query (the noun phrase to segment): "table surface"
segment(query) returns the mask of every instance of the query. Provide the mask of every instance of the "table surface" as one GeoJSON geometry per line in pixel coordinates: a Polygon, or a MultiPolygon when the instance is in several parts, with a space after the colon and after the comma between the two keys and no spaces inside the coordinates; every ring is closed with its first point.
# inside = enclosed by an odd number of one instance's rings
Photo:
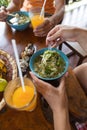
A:
{"type": "MultiPolygon", "coordinates": [[[[33,129],[40,130],[53,130],[53,123],[48,122],[44,116],[43,112],[41,108],[41,104],[40,95],[38,97],[38,101],[36,109],[32,112],[28,112],[24,111],[21,112],[13,110],[6,106],[4,108],[0,113],[0,130],[20,130],[35,130],[33,129]]],[[[19,56],[21,52],[24,51],[25,46],[27,46],[27,44],[31,42],[32,43],[35,45],[36,45],[37,49],[40,49],[46,47],[45,42],[45,38],[43,38],[35,37],[31,28],[29,28],[23,31],[16,31],[10,28],[6,23],[2,22],[0,22],[0,49],[2,49],[7,52],[14,57],[13,49],[12,47],[11,40],[12,38],[16,40],[19,56]]],[[[77,118],[78,116],[83,119],[85,117],[85,113],[87,116],[87,111],[83,112],[77,111],[78,107],[83,107],[83,105],[78,103],[80,105],[77,105],[77,103],[80,99],[78,97],[76,101],[74,97],[75,95],[76,97],[75,90],[75,89],[80,92],[81,95],[82,93],[82,97],[81,101],[86,99],[87,101],[87,98],[75,76],[73,73],[72,69],[69,69],[69,75],[67,79],[66,80],[67,92],[69,100],[69,109],[77,118]],[[77,107],[76,109],[74,106],[73,106],[76,102],[77,107]],[[79,86],[78,88],[76,87],[79,86]],[[72,93],[71,91],[72,89],[72,93]],[[79,88],[81,89],[78,89],[79,88]]],[[[87,104],[86,104],[87,102],[85,102],[86,106],[87,104]]],[[[1,97],[1,92],[0,95],[1,97]]]]}

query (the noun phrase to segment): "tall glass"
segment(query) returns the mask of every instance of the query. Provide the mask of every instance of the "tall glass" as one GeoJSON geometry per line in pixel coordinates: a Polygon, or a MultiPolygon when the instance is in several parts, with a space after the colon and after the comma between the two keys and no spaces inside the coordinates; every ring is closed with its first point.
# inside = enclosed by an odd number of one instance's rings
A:
{"type": "Polygon", "coordinates": [[[26,78],[24,78],[25,90],[24,92],[21,86],[21,82],[19,77],[14,80],[11,80],[8,84],[4,92],[4,98],[8,106],[14,109],[21,111],[23,110],[28,111],[33,111],[35,109],[37,102],[37,94],[36,89],[33,83],[30,79],[26,78]]]}
{"type": "Polygon", "coordinates": [[[33,29],[37,28],[36,27],[44,22],[44,11],[43,13],[40,17],[41,9],[43,9],[38,7],[34,7],[30,9],[29,14],[31,22],[33,29]]]}

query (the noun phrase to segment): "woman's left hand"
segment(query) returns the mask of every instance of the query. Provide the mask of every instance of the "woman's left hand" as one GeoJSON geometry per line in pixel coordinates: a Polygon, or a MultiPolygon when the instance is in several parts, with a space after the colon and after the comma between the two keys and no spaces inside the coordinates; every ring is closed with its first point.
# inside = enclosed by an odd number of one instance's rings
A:
{"type": "Polygon", "coordinates": [[[33,79],[37,89],[37,91],[41,93],[48,103],[53,111],[57,111],[56,110],[60,112],[61,110],[66,109],[68,105],[67,104],[67,98],[65,88],[65,80],[64,76],[61,80],[60,85],[56,88],[50,84],[39,79],[31,72],[30,73],[30,74],[32,78],[33,79]]]}

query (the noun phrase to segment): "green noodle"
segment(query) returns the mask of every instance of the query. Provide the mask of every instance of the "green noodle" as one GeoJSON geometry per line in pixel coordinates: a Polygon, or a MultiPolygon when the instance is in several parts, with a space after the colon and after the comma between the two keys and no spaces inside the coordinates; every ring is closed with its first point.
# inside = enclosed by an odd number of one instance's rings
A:
{"type": "Polygon", "coordinates": [[[35,61],[34,64],[34,70],[37,74],[38,72],[38,75],[44,78],[54,78],[58,76],[64,71],[65,67],[65,63],[63,59],[59,54],[59,53],[54,50],[48,50],[44,52],[43,55],[38,56],[35,61]]]}

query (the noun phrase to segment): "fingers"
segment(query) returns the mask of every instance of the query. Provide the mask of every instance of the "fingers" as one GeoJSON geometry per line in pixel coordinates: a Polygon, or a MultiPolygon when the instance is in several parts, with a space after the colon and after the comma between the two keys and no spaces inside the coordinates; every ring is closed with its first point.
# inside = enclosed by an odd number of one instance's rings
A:
{"type": "Polygon", "coordinates": [[[61,37],[61,31],[60,30],[58,31],[53,34],[51,35],[53,36],[47,36],[47,40],[50,41],[56,40],[57,39],[61,37]]]}
{"type": "Polygon", "coordinates": [[[50,22],[48,19],[46,20],[41,24],[36,27],[36,30],[40,30],[40,29],[45,27],[45,29],[47,25],[48,26],[50,22]]]}
{"type": "Polygon", "coordinates": [[[51,28],[51,26],[48,20],[46,20],[46,21],[37,27],[35,28],[33,32],[34,32],[35,36],[39,36],[42,37],[46,36],[49,31],[51,28]]]}
{"type": "Polygon", "coordinates": [[[3,5],[2,7],[1,5],[0,10],[6,10],[6,9],[3,5]]]}
{"type": "Polygon", "coordinates": [[[58,26],[56,26],[48,33],[47,37],[51,36],[58,31],[58,26]]]}
{"type": "Polygon", "coordinates": [[[33,31],[35,36],[43,37],[47,35],[48,32],[49,31],[45,29],[45,31],[42,27],[40,30],[35,30],[33,31]]]}
{"type": "Polygon", "coordinates": [[[48,34],[45,32],[36,32],[38,31],[34,32],[34,35],[38,37],[44,37],[48,34]]]}
{"type": "Polygon", "coordinates": [[[65,91],[65,77],[63,77],[60,82],[60,84],[58,88],[60,92],[65,91]]]}
{"type": "Polygon", "coordinates": [[[58,41],[56,40],[61,38],[60,37],[61,32],[58,25],[54,27],[48,34],[46,40],[46,45],[50,44],[52,41],[58,41]]]}
{"type": "Polygon", "coordinates": [[[7,12],[6,8],[2,6],[0,9],[0,21],[1,21],[5,20],[7,16],[7,12]]]}
{"type": "Polygon", "coordinates": [[[49,91],[49,87],[51,89],[52,86],[49,84],[39,79],[31,72],[30,73],[30,74],[32,78],[34,81],[34,83],[38,91],[39,92],[43,95],[45,95],[45,93],[49,91]]]}
{"type": "Polygon", "coordinates": [[[1,6],[0,10],[0,14],[2,11],[4,14],[8,14],[6,13],[8,12],[4,6],[1,6]]]}
{"type": "Polygon", "coordinates": [[[50,43],[51,47],[52,48],[58,47],[61,43],[62,43],[64,42],[60,39],[57,41],[57,40],[50,42],[49,42],[48,46],[50,43]]]}
{"type": "Polygon", "coordinates": [[[58,93],[63,94],[65,93],[65,80],[64,76],[61,80],[60,85],[56,88],[50,84],[43,81],[39,79],[31,72],[30,73],[31,76],[34,81],[34,83],[36,87],[38,92],[43,95],[46,100],[47,98],[47,97],[57,94],[58,97],[58,93]]]}
{"type": "Polygon", "coordinates": [[[62,38],[61,37],[61,31],[60,31],[58,32],[57,32],[51,36],[46,39],[46,45],[52,44],[51,45],[51,46],[56,47],[62,43],[63,43],[64,39],[62,38]]]}

